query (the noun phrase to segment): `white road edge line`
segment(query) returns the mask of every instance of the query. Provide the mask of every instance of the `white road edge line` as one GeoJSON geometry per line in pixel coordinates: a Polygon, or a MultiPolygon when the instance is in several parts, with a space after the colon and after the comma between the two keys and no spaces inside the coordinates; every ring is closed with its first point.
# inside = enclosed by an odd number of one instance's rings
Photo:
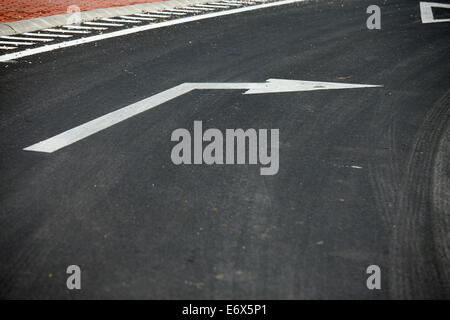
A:
{"type": "Polygon", "coordinates": [[[195,21],[234,14],[266,8],[302,2],[306,0],[283,0],[280,1],[245,7],[222,11],[187,17],[161,22],[162,23],[149,24],[112,32],[63,42],[16,52],[0,56],[0,62],[3,62],[54,50],[78,45],[97,41],[105,39],[117,37],[144,31],[195,21]]]}

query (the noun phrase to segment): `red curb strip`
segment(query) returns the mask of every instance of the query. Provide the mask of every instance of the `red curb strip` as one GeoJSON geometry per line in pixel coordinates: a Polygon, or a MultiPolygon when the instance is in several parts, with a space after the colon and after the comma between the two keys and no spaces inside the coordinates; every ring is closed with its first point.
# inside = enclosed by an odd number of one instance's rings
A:
{"type": "MultiPolygon", "coordinates": [[[[73,24],[70,19],[76,18],[76,21],[88,22],[115,17],[135,14],[158,10],[172,9],[176,7],[181,7],[209,2],[210,0],[167,0],[165,1],[156,1],[137,4],[95,9],[79,12],[75,14],[78,10],[68,13],[58,14],[42,17],[16,21],[0,24],[0,36],[7,36],[62,26],[68,24],[73,24]]],[[[255,1],[262,1],[260,0],[252,0],[255,1]]],[[[68,8],[73,9],[73,7],[68,8]]]]}
{"type": "Polygon", "coordinates": [[[147,3],[160,1],[164,0],[0,0],[0,23],[3,23],[41,17],[67,13],[68,7],[74,5],[80,8],[81,11],[93,10],[94,9],[114,7],[127,5],[147,3]]]}

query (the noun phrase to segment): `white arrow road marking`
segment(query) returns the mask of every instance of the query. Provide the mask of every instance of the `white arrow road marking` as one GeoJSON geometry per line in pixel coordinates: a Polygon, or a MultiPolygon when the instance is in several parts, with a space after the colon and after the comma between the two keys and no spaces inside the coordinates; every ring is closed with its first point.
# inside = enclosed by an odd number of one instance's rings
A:
{"type": "Polygon", "coordinates": [[[243,94],[253,94],[268,93],[285,92],[308,91],[324,90],[341,89],[364,88],[371,87],[381,87],[378,85],[354,84],[327,82],[304,81],[296,80],[274,79],[268,79],[266,83],[258,83],[243,94]]]}
{"type": "Polygon", "coordinates": [[[45,140],[32,145],[22,150],[51,153],[67,146],[114,125],[184,94],[194,90],[241,89],[248,90],[243,94],[254,94],[284,92],[324,90],[361,88],[374,87],[382,87],[377,85],[338,83],[326,82],[304,81],[277,79],[270,79],[263,83],[185,83],[159,93],[85,123],[45,140]]]}
{"type": "Polygon", "coordinates": [[[450,9],[450,4],[446,4],[430,2],[420,2],[420,6],[421,16],[422,23],[435,23],[446,22],[450,22],[450,19],[434,19],[434,17],[432,9],[433,7],[438,8],[443,8],[450,9]]]}

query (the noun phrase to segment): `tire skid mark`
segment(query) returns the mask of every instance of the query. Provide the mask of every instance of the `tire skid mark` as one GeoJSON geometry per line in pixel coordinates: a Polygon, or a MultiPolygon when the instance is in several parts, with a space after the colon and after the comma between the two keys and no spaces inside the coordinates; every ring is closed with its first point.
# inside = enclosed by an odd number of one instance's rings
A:
{"type": "Polygon", "coordinates": [[[369,178],[386,226],[391,232],[389,278],[391,297],[404,299],[443,298],[450,296],[449,283],[450,275],[449,260],[449,193],[449,141],[450,91],[447,91],[430,109],[417,133],[406,161],[402,162],[396,155],[401,151],[396,139],[396,124],[392,117],[383,121],[385,130],[380,139],[386,142],[386,147],[389,151],[384,165],[380,166],[377,158],[369,167],[369,178]]]}
{"type": "MultiPolygon", "coordinates": [[[[392,273],[392,292],[395,298],[446,298],[442,295],[444,287],[449,285],[444,283],[444,278],[448,278],[448,270],[444,271],[441,266],[445,260],[435,254],[435,247],[442,242],[435,230],[441,223],[432,202],[433,182],[433,172],[438,154],[438,146],[445,130],[448,126],[450,99],[450,90],[437,102],[427,114],[425,119],[416,136],[414,145],[405,164],[406,171],[399,187],[399,192],[396,204],[395,223],[391,249],[391,256],[393,268],[392,273]]],[[[450,295],[448,291],[444,295],[450,295]]]]}
{"type": "MultiPolygon", "coordinates": [[[[440,141],[434,163],[433,182],[432,199],[433,213],[432,217],[433,221],[432,227],[438,256],[443,263],[437,266],[440,268],[439,272],[441,273],[445,291],[450,293],[450,182],[450,125],[447,124],[445,131],[440,141]]],[[[446,106],[450,106],[450,100],[447,94],[446,106]]],[[[448,122],[449,111],[447,108],[447,120],[448,122]]]]}

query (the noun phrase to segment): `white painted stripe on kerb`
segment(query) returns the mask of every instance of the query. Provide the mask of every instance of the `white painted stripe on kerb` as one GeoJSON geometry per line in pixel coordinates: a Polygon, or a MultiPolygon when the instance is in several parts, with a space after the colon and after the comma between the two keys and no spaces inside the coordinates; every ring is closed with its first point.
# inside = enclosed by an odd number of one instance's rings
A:
{"type": "Polygon", "coordinates": [[[0,37],[1,39],[18,40],[33,41],[48,42],[53,40],[55,39],[43,38],[34,38],[26,37],[8,36],[2,36],[0,37]]]}
{"type": "Polygon", "coordinates": [[[255,4],[255,2],[251,2],[247,1],[243,2],[244,1],[227,0],[223,0],[223,2],[230,3],[238,4],[242,5],[247,4],[255,4]]]}
{"type": "Polygon", "coordinates": [[[185,15],[183,12],[183,14],[170,12],[158,11],[149,11],[148,13],[152,14],[167,15],[185,15]]]}
{"type": "Polygon", "coordinates": [[[214,11],[214,9],[208,8],[191,7],[190,7],[183,7],[183,9],[189,9],[200,10],[196,12],[207,11],[214,11]]]}
{"type": "Polygon", "coordinates": [[[138,17],[124,16],[120,16],[121,18],[134,20],[143,21],[155,21],[155,19],[154,18],[142,17],[138,17]]]}
{"type": "Polygon", "coordinates": [[[141,23],[141,21],[129,20],[124,19],[108,18],[104,18],[106,19],[102,19],[102,21],[114,22],[125,23],[141,23]]]}
{"type": "Polygon", "coordinates": [[[84,22],[85,25],[102,26],[116,26],[114,27],[124,26],[124,24],[113,23],[109,23],[93,22],[84,22]]]}
{"type": "Polygon", "coordinates": [[[165,9],[165,11],[177,13],[200,13],[201,11],[192,10],[188,10],[174,9],[165,9]]]}
{"type": "Polygon", "coordinates": [[[3,62],[54,50],[64,48],[111,38],[118,37],[139,32],[180,24],[211,18],[256,10],[260,9],[296,3],[306,1],[304,0],[284,0],[275,2],[262,4],[248,7],[244,7],[228,10],[181,18],[152,24],[148,24],[136,27],[125,29],[103,34],[86,37],[49,45],[11,53],[0,56],[0,62],[3,62]]]}
{"type": "Polygon", "coordinates": [[[138,14],[140,13],[134,15],[139,16],[146,17],[157,18],[170,18],[170,15],[154,14],[138,14]]]}
{"type": "Polygon", "coordinates": [[[0,41],[0,44],[16,46],[25,45],[32,45],[36,43],[33,42],[24,42],[20,41],[22,42],[14,41],[0,41]]]}
{"type": "Polygon", "coordinates": [[[10,50],[17,49],[17,47],[9,46],[0,46],[0,49],[3,50],[10,50]]]}
{"type": "Polygon", "coordinates": [[[55,29],[44,29],[44,31],[54,32],[59,33],[79,34],[86,34],[91,33],[90,31],[80,30],[73,30],[55,29]]]}
{"type": "Polygon", "coordinates": [[[230,6],[225,5],[225,4],[218,5],[206,4],[205,5],[201,4],[202,5],[195,5],[198,7],[202,7],[216,9],[226,9],[230,7],[230,6]]]}
{"type": "Polygon", "coordinates": [[[165,10],[159,13],[166,14],[180,16],[186,15],[187,13],[176,12],[170,11],[171,12],[167,11],[166,10],[168,9],[165,10]]]}
{"type": "Polygon", "coordinates": [[[64,28],[71,29],[89,30],[107,30],[107,28],[103,27],[96,27],[82,26],[70,25],[66,25],[62,27],[64,28]]]}
{"type": "MultiPolygon", "coordinates": [[[[180,10],[186,10],[190,12],[198,13],[202,13],[200,12],[203,11],[198,8],[195,8],[192,6],[188,6],[180,8],[180,10]]],[[[205,11],[207,11],[206,9],[205,11]]]]}
{"type": "Polygon", "coordinates": [[[231,6],[238,7],[242,6],[242,4],[234,3],[227,3],[219,2],[215,2],[213,3],[209,3],[212,4],[222,5],[231,6]]]}
{"type": "Polygon", "coordinates": [[[31,36],[44,37],[52,37],[69,38],[73,36],[71,35],[63,34],[59,34],[43,33],[23,33],[23,35],[31,36]]]}
{"type": "Polygon", "coordinates": [[[245,1],[231,0],[224,0],[224,2],[234,3],[245,4],[255,4],[256,2],[249,1],[245,1]]]}

